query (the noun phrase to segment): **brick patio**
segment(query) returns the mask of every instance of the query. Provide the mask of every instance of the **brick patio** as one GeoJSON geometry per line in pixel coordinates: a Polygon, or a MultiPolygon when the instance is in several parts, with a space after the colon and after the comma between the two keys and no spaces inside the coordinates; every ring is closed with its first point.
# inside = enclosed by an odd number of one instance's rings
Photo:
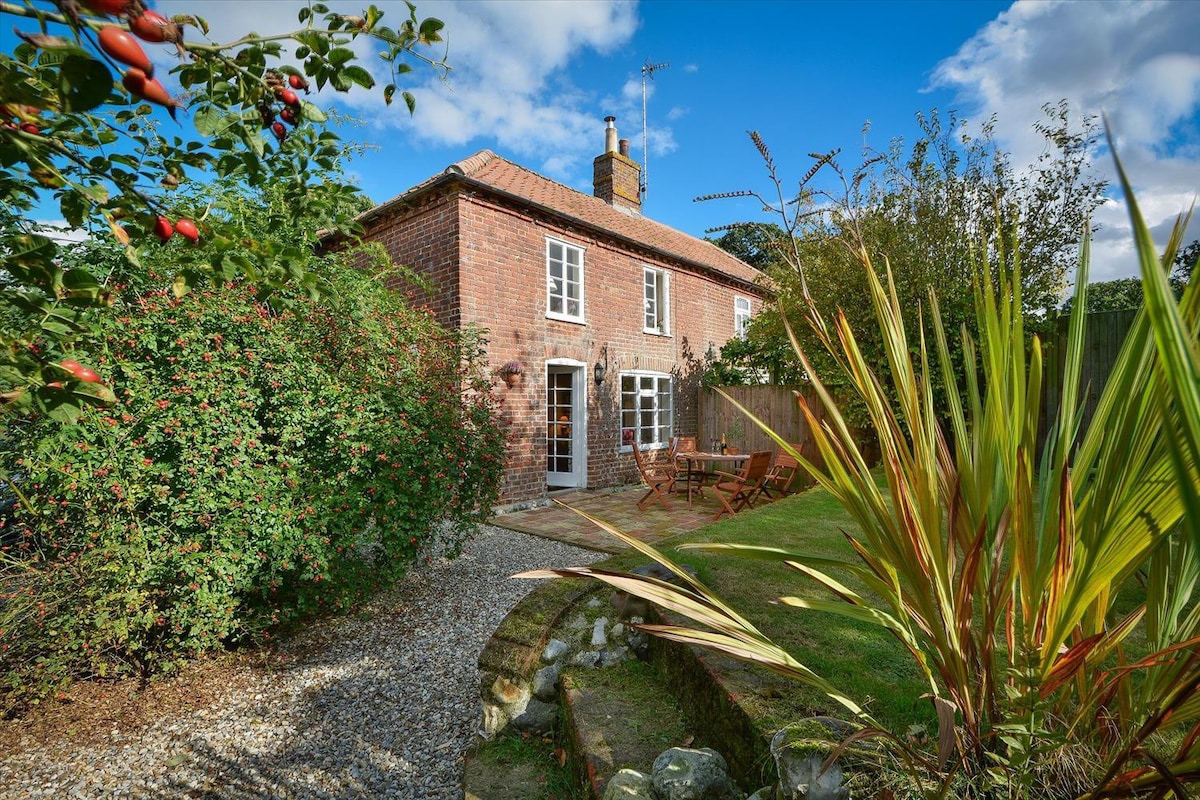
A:
{"type": "Polygon", "coordinates": [[[658,501],[651,502],[643,512],[636,504],[646,490],[642,485],[610,489],[588,490],[572,490],[553,494],[551,505],[534,509],[498,514],[489,523],[505,528],[563,542],[601,552],[618,553],[628,549],[624,544],[572,510],[578,509],[605,521],[620,530],[649,544],[708,525],[721,506],[711,489],[702,498],[694,498],[690,505],[685,495],[673,495],[670,500],[673,510],[669,511],[658,501]]]}

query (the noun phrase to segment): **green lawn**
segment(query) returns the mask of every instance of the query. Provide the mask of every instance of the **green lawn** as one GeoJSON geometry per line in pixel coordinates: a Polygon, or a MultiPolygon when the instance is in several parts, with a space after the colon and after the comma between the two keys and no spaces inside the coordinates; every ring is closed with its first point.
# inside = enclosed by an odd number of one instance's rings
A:
{"type": "MultiPolygon", "coordinates": [[[[892,731],[903,733],[911,724],[923,724],[936,731],[936,719],[929,700],[919,698],[930,690],[906,650],[885,630],[830,614],[782,606],[771,602],[782,596],[830,597],[827,591],[805,576],[780,564],[728,555],[675,549],[683,542],[718,542],[772,546],[794,551],[850,558],[853,553],[842,532],[854,529],[854,524],[842,509],[824,490],[814,489],[777,502],[766,504],[664,543],[668,557],[696,567],[701,580],[799,661],[866,706],[879,722],[892,731]]],[[[779,727],[802,716],[821,713],[846,718],[848,712],[821,692],[796,684],[777,696],[760,701],[763,707],[755,710],[764,725],[779,727]]],[[[645,560],[640,554],[625,554],[605,565],[624,570],[645,560]]],[[[837,577],[861,592],[863,587],[843,575],[837,577]]]]}

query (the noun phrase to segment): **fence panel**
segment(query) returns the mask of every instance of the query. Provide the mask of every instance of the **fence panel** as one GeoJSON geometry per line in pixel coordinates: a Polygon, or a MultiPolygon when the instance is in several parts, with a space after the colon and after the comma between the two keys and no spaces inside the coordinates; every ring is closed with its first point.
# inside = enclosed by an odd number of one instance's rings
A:
{"type": "MultiPolygon", "coordinates": [[[[1086,430],[1094,414],[1097,402],[1137,313],[1136,309],[1091,313],[1087,317],[1083,349],[1079,405],[1083,415],[1079,436],[1086,430]]],[[[1055,422],[1061,400],[1069,320],[1065,317],[1059,321],[1057,329],[1048,336],[1044,350],[1043,396],[1039,440],[1043,443],[1050,426],[1055,422]]]]}

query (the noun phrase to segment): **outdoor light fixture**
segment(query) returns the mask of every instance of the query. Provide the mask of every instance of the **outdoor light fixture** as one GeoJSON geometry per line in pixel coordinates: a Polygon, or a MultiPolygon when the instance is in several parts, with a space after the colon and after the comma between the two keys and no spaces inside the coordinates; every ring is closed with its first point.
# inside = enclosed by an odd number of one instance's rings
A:
{"type": "Polygon", "coordinates": [[[602,384],[606,375],[608,358],[607,351],[607,344],[602,348],[603,358],[603,364],[599,359],[595,364],[593,370],[594,381],[598,385],[602,384]]]}

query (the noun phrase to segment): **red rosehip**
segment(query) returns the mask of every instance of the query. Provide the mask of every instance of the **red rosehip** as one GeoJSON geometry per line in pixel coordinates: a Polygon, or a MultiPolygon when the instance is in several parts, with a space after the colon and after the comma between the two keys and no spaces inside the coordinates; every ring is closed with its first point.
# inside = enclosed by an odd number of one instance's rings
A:
{"type": "Polygon", "coordinates": [[[156,79],[151,80],[145,71],[135,67],[131,67],[122,78],[122,84],[133,96],[167,107],[173,119],[175,118],[175,109],[185,107],[180,101],[171,97],[163,85],[156,79]]]}
{"type": "Polygon", "coordinates": [[[98,14],[110,16],[117,16],[124,12],[131,2],[131,0],[81,0],[84,6],[98,14]]]}
{"type": "Polygon", "coordinates": [[[293,126],[299,125],[299,121],[296,116],[295,112],[290,108],[285,108],[280,113],[280,118],[293,126]]]}
{"type": "Polygon", "coordinates": [[[97,34],[98,42],[101,49],[115,60],[143,71],[148,79],[153,77],[153,64],[132,35],[126,29],[109,25],[101,28],[97,34]]]}
{"type": "Polygon", "coordinates": [[[171,238],[174,233],[174,229],[168,219],[160,215],[156,220],[153,230],[154,235],[158,237],[161,241],[165,242],[171,238]]]}
{"type": "Polygon", "coordinates": [[[289,106],[295,106],[299,104],[299,98],[295,91],[289,89],[285,89],[280,96],[284,103],[289,106]]]}
{"type": "Polygon", "coordinates": [[[190,220],[185,218],[177,220],[175,224],[175,231],[182,236],[194,242],[199,242],[200,234],[196,225],[190,220]]]}
{"type": "Polygon", "coordinates": [[[129,24],[131,32],[142,40],[156,43],[169,42],[179,42],[182,38],[182,34],[178,25],[156,11],[146,9],[141,15],[130,19],[129,24]]]}
{"type": "Polygon", "coordinates": [[[41,132],[40,128],[36,125],[32,123],[24,123],[20,125],[20,130],[28,134],[39,135],[41,132]]]}
{"type": "Polygon", "coordinates": [[[276,121],[271,126],[272,132],[281,144],[287,137],[287,132],[283,123],[276,121]]]}
{"type": "Polygon", "coordinates": [[[95,371],[88,367],[81,367],[75,374],[77,379],[82,382],[97,383],[101,382],[101,379],[95,371]]]}

